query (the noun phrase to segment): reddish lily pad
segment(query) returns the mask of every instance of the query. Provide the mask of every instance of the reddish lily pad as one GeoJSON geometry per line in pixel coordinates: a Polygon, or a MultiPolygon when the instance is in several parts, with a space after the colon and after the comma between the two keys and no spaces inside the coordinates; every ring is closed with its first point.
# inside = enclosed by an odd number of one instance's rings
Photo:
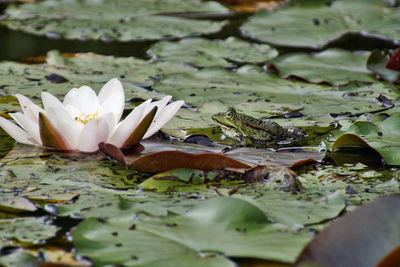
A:
{"type": "Polygon", "coordinates": [[[125,166],[126,164],[125,158],[122,151],[117,147],[111,144],[102,142],[102,143],[99,144],[99,149],[108,156],[114,159],[120,163],[125,166]]]}
{"type": "Polygon", "coordinates": [[[237,160],[231,158],[219,153],[205,153],[195,154],[178,151],[163,151],[143,156],[137,159],[129,165],[139,172],[157,173],[164,172],[172,169],[183,168],[198,169],[208,171],[226,168],[243,168],[247,169],[252,167],[251,166],[237,160]]]}
{"type": "Polygon", "coordinates": [[[395,53],[390,59],[386,66],[386,68],[398,71],[400,71],[400,49],[398,49],[395,53]]]}

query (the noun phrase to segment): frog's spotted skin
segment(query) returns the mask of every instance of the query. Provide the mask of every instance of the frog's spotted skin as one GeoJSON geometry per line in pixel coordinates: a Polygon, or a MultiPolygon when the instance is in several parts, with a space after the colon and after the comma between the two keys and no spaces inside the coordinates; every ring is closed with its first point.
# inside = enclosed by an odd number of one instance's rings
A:
{"type": "Polygon", "coordinates": [[[275,147],[279,147],[279,145],[289,144],[298,141],[306,135],[299,129],[292,127],[283,127],[271,120],[260,120],[244,114],[236,112],[236,109],[231,108],[226,112],[218,113],[212,116],[212,119],[219,124],[225,136],[232,138],[240,142],[241,145],[275,147]]]}

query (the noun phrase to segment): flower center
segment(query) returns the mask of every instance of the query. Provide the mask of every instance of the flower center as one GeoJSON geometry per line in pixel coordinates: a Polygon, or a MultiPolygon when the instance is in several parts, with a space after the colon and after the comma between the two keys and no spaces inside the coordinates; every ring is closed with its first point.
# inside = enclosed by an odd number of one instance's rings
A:
{"type": "Polygon", "coordinates": [[[99,111],[95,111],[97,112],[93,114],[85,114],[83,113],[81,114],[77,117],[75,117],[75,121],[78,122],[79,122],[85,125],[86,124],[91,120],[99,117],[99,111]]]}

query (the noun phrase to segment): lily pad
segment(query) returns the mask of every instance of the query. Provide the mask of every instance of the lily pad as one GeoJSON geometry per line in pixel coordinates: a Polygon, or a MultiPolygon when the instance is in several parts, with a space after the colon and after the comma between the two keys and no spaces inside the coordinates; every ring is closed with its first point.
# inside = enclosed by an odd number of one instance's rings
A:
{"type": "Polygon", "coordinates": [[[306,233],[301,232],[295,233],[280,225],[271,224],[259,209],[246,201],[230,198],[218,198],[203,202],[197,205],[190,211],[180,216],[139,220],[132,220],[132,214],[129,213],[111,218],[103,222],[93,219],[88,219],[81,223],[73,233],[74,241],[77,248],[77,253],[91,258],[96,265],[121,264],[128,266],[140,265],[145,266],[165,266],[166,261],[172,266],[234,266],[226,257],[248,257],[266,259],[291,263],[302,247],[310,238],[306,233]]]}
{"type": "Polygon", "coordinates": [[[319,48],[348,34],[353,33],[389,40],[398,41],[399,37],[397,30],[397,26],[400,22],[400,15],[397,8],[386,6],[383,1],[369,0],[358,0],[354,1],[338,0],[327,2],[323,0],[308,0],[304,1],[293,1],[292,5],[287,5],[273,13],[261,12],[252,17],[241,27],[241,31],[245,36],[275,45],[297,47],[308,47],[319,48]]]}
{"type": "Polygon", "coordinates": [[[347,147],[362,147],[375,150],[381,155],[386,164],[391,165],[400,165],[400,124],[400,114],[396,114],[379,123],[374,123],[359,121],[353,124],[340,136],[336,140],[333,144],[333,152],[338,151],[347,147]]]}
{"type": "Polygon", "coordinates": [[[52,220],[50,217],[44,216],[42,217],[25,217],[10,219],[0,219],[1,237],[1,242],[8,242],[12,245],[11,240],[15,239],[21,242],[25,242],[35,244],[37,244],[45,240],[55,236],[59,228],[51,224],[52,220]]]}
{"type": "MultiPolygon", "coordinates": [[[[10,62],[0,62],[0,91],[2,95],[0,98],[0,111],[10,111],[12,112],[20,110],[19,104],[13,95],[19,93],[28,97],[38,104],[41,102],[38,97],[42,91],[48,91],[61,98],[72,88],[87,85],[98,91],[105,82],[114,77],[119,77],[122,81],[125,91],[126,100],[128,101],[125,107],[132,107],[139,102],[149,98],[161,99],[165,95],[142,88],[148,88],[153,84],[155,80],[159,79],[162,75],[177,71],[181,73],[195,70],[192,68],[181,64],[164,62],[160,63],[136,59],[131,57],[125,58],[117,58],[110,56],[102,56],[89,53],[87,54],[77,54],[73,57],[68,57],[60,54],[56,51],[50,51],[46,59],[48,63],[42,64],[32,65],[10,62]],[[50,75],[57,75],[64,78],[66,82],[58,83],[53,82],[47,78],[50,75]]],[[[192,110],[182,110],[179,116],[175,118],[172,123],[173,128],[169,127],[172,134],[180,134],[180,128],[189,127],[195,125],[207,127],[212,120],[203,116],[194,119],[196,112],[192,110]],[[191,125],[186,124],[191,120],[191,125]]]]}
{"type": "Polygon", "coordinates": [[[214,67],[200,70],[193,73],[176,73],[164,76],[164,78],[154,84],[154,88],[164,93],[170,94],[176,97],[185,100],[185,102],[193,105],[200,106],[207,102],[217,100],[223,104],[234,106],[246,102],[259,102],[257,103],[271,102],[283,104],[303,105],[302,113],[306,116],[322,116],[329,113],[346,112],[352,113],[369,112],[382,109],[382,107],[375,97],[379,96],[378,92],[386,92],[390,85],[378,83],[374,84],[374,91],[369,85],[359,85],[359,87],[354,86],[346,93],[339,91],[335,88],[328,86],[309,84],[297,81],[291,81],[280,78],[274,74],[266,73],[255,67],[246,65],[233,72],[220,68],[214,67]]]}
{"type": "Polygon", "coordinates": [[[272,61],[273,67],[277,69],[280,76],[286,78],[297,77],[313,83],[327,83],[338,86],[339,85],[344,85],[352,81],[371,82],[375,81],[371,74],[373,73],[367,69],[366,64],[370,53],[354,53],[338,49],[330,49],[322,52],[313,54],[301,53],[295,53],[282,56],[272,61]]]}
{"type": "Polygon", "coordinates": [[[399,256],[392,258],[391,264],[387,262],[383,264],[382,260],[393,251],[397,249],[400,241],[400,235],[399,231],[400,221],[397,211],[400,204],[400,197],[396,195],[384,197],[374,201],[335,221],[328,227],[321,232],[310,242],[296,261],[295,266],[325,266],[329,267],[338,266],[365,266],[369,265],[378,266],[398,266],[400,262],[399,256]],[[370,243],[371,238],[375,241],[370,243]]]}
{"type": "Polygon", "coordinates": [[[250,201],[253,203],[263,211],[271,221],[281,223],[288,225],[303,225],[319,223],[323,221],[337,217],[345,208],[345,200],[344,195],[339,191],[336,192],[314,200],[308,201],[299,196],[291,195],[284,196],[280,193],[276,192],[269,192],[261,197],[255,199],[250,201]],[[282,198],[286,198],[284,202],[281,201],[282,198]]]}
{"type": "Polygon", "coordinates": [[[392,82],[399,82],[400,80],[400,72],[395,70],[392,70],[386,67],[386,66],[392,55],[389,50],[373,50],[370,55],[368,59],[367,65],[368,69],[372,71],[376,74],[381,78],[387,81],[392,82]]]}
{"type": "Polygon", "coordinates": [[[159,39],[175,37],[182,37],[194,35],[211,33],[219,31],[225,23],[202,20],[197,20],[168,16],[162,16],[162,14],[191,13],[216,13],[225,14],[229,13],[227,9],[215,2],[203,2],[198,0],[182,1],[171,0],[160,2],[155,0],[149,1],[116,1],[108,0],[99,2],[95,1],[64,0],[60,1],[52,0],[47,0],[36,3],[29,3],[18,6],[11,6],[4,11],[7,17],[2,24],[13,30],[20,30],[38,35],[44,35],[50,38],[59,39],[64,38],[86,40],[90,39],[108,41],[116,40],[121,41],[127,41],[149,39],[159,39]]]}
{"type": "Polygon", "coordinates": [[[229,168],[240,168],[247,169],[251,167],[251,166],[231,158],[221,153],[206,153],[196,154],[173,150],[171,151],[163,151],[146,155],[137,159],[130,164],[131,167],[141,172],[156,173],[162,172],[178,168],[187,168],[198,169],[206,171],[210,171],[218,169],[229,168]]]}
{"type": "Polygon", "coordinates": [[[147,53],[154,58],[158,60],[172,62],[187,63],[201,67],[217,66],[228,67],[234,67],[238,63],[253,63],[255,64],[264,62],[277,56],[278,55],[278,51],[268,45],[262,44],[251,43],[240,40],[233,37],[230,37],[225,40],[210,40],[197,38],[185,39],[178,42],[160,42],[153,45],[147,53]]]}
{"type": "Polygon", "coordinates": [[[38,208],[31,202],[25,198],[21,197],[11,197],[9,198],[0,198],[0,210],[11,212],[34,211],[38,208]]]}
{"type": "Polygon", "coordinates": [[[30,254],[26,253],[23,249],[19,248],[12,251],[8,254],[0,256],[0,265],[3,266],[7,267],[16,266],[36,266],[40,264],[40,260],[37,259],[37,258],[30,254]]]}

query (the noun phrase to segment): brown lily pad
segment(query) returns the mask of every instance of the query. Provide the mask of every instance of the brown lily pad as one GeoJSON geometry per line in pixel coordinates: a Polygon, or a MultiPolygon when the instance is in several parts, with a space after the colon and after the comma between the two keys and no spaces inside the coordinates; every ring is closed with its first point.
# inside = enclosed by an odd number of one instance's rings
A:
{"type": "Polygon", "coordinates": [[[293,266],[322,266],[326,267],[335,266],[378,266],[400,266],[400,260],[398,247],[400,243],[400,214],[398,211],[400,204],[400,195],[393,195],[378,199],[333,222],[332,224],[317,235],[305,248],[293,266]],[[387,265],[382,265],[382,263],[391,263],[387,265]]]}
{"type": "Polygon", "coordinates": [[[206,171],[228,168],[242,168],[246,169],[251,168],[251,166],[220,153],[214,153],[210,152],[206,153],[195,154],[174,150],[176,151],[163,151],[143,156],[133,161],[130,166],[136,170],[141,172],[154,173],[159,173],[178,168],[185,168],[198,169],[206,171]]]}

